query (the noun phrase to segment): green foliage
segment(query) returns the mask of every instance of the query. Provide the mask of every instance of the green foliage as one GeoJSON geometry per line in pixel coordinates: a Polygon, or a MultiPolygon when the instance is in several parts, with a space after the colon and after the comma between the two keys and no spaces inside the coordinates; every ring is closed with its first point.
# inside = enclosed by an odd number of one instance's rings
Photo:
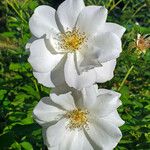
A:
{"type": "MultiPolygon", "coordinates": [[[[36,79],[32,76],[32,69],[27,61],[28,56],[28,52],[26,52],[24,47],[31,35],[30,34],[28,26],[28,20],[36,7],[41,4],[49,4],[52,6],[58,6],[58,1],[53,0],[49,1],[43,0],[2,0],[0,3],[0,150],[40,150],[45,148],[42,139],[41,128],[33,121],[32,114],[33,109],[40,99],[40,98],[49,94],[50,90],[37,83],[36,79]]],[[[123,52],[118,60],[118,64],[115,73],[115,77],[111,81],[104,84],[100,84],[99,86],[119,91],[123,94],[121,98],[123,105],[119,109],[121,116],[126,122],[121,128],[123,133],[123,137],[116,149],[117,150],[146,150],[150,149],[150,96],[149,87],[150,79],[149,81],[150,73],[150,52],[148,52],[139,56],[136,48],[130,48],[130,43],[132,43],[136,37],[137,33],[146,34],[150,34],[150,4],[148,0],[118,0],[120,1],[112,0],[85,0],[86,5],[104,5],[109,11],[108,21],[112,21],[120,24],[127,28],[126,33],[123,38],[123,52]],[[140,25],[135,25],[137,21],[140,25]],[[129,72],[128,76],[125,75],[129,72]]]]}

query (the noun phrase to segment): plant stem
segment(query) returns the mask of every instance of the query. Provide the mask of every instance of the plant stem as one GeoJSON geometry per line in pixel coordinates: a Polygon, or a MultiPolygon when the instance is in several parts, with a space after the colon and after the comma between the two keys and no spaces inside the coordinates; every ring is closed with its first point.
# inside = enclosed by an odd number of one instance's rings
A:
{"type": "Polygon", "coordinates": [[[139,7],[131,17],[132,18],[144,7],[146,7],[146,4],[144,4],[140,7],[139,7]]]}
{"type": "Polygon", "coordinates": [[[120,91],[123,86],[125,82],[132,70],[133,70],[134,66],[132,65],[126,74],[122,82],[121,83],[120,88],[119,86],[118,91],[120,91]]]}
{"type": "Polygon", "coordinates": [[[39,94],[39,89],[37,83],[35,79],[33,79],[33,80],[35,87],[36,90],[39,94]]]}
{"type": "Polygon", "coordinates": [[[121,4],[122,0],[119,0],[118,2],[113,5],[112,6],[109,10],[109,14],[120,2],[121,4]]]}

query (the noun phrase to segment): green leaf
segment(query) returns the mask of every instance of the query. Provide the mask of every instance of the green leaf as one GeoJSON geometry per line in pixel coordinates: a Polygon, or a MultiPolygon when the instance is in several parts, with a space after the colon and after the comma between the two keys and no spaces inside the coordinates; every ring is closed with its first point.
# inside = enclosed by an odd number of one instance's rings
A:
{"type": "Polygon", "coordinates": [[[122,100],[124,104],[129,103],[131,102],[127,99],[129,99],[129,90],[127,86],[123,86],[120,91],[121,95],[121,100],[122,100]]]}
{"type": "Polygon", "coordinates": [[[4,97],[4,95],[8,92],[5,90],[0,90],[0,99],[1,101],[4,97]]]}
{"type": "Polygon", "coordinates": [[[19,144],[23,147],[24,150],[33,150],[33,149],[32,145],[28,142],[23,142],[19,144]]]}

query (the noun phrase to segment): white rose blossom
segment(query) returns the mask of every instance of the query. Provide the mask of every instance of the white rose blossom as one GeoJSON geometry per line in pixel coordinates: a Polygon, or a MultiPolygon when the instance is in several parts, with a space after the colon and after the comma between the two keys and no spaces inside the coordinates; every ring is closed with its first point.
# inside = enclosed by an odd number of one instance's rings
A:
{"type": "Polygon", "coordinates": [[[80,89],[90,86],[96,82],[101,83],[105,82],[113,78],[113,72],[116,65],[116,60],[119,56],[121,51],[121,38],[124,32],[125,32],[125,28],[117,24],[113,23],[106,23],[107,13],[108,13],[106,8],[101,6],[85,6],[84,1],[82,0],[66,0],[58,7],[57,11],[49,6],[43,5],[36,8],[29,22],[30,29],[33,36],[32,40],[27,44],[27,49],[29,47],[30,55],[28,60],[32,66],[34,71],[34,76],[37,78],[38,82],[48,87],[56,87],[60,85],[66,84],[73,88],[80,89]]]}
{"type": "Polygon", "coordinates": [[[120,94],[116,92],[110,90],[102,89],[98,89],[97,86],[90,86],[92,87],[84,88],[81,93],[76,91],[71,93],[71,92],[57,96],[55,93],[50,94],[50,97],[46,97],[42,98],[35,108],[33,112],[35,120],[43,127],[43,137],[47,146],[50,150],[112,150],[117,145],[120,140],[122,136],[121,132],[118,127],[124,124],[124,121],[120,117],[117,111],[117,109],[121,104],[120,98],[120,94]]]}

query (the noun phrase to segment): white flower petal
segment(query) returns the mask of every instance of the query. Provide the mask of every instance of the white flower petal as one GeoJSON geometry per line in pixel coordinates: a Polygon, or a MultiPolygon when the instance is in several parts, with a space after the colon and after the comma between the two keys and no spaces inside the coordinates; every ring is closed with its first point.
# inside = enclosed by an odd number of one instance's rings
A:
{"type": "MultiPolygon", "coordinates": [[[[50,147],[50,145],[48,144],[46,135],[47,127],[49,127],[50,125],[47,126],[46,124],[45,126],[43,126],[42,130],[42,134],[44,145],[47,145],[45,146],[50,147]]],[[[52,125],[54,123],[50,124],[52,125]]],[[[56,122],[55,121],[55,123],[56,123],[56,122]]]]}
{"type": "Polygon", "coordinates": [[[93,69],[98,67],[102,67],[102,65],[98,60],[94,59],[86,59],[88,58],[84,59],[85,60],[81,63],[80,68],[80,72],[89,71],[87,70],[93,69]]]}
{"type": "Polygon", "coordinates": [[[117,126],[121,126],[125,123],[121,118],[118,113],[116,109],[115,112],[114,110],[111,114],[104,118],[105,119],[112,124],[116,125],[117,126]]]}
{"type": "Polygon", "coordinates": [[[95,77],[96,73],[95,75],[95,70],[90,70],[79,75],[77,72],[76,66],[75,65],[74,54],[70,53],[69,53],[67,57],[67,58],[64,70],[65,78],[67,84],[71,87],[73,87],[77,89],[81,89],[85,87],[91,86],[94,82],[95,84],[96,75],[95,77]]]}
{"type": "Polygon", "coordinates": [[[52,89],[51,93],[54,93],[58,95],[62,94],[67,93],[71,90],[69,89],[73,89],[67,86],[69,85],[65,84],[63,84],[57,87],[52,89]]]}
{"type": "MultiPolygon", "coordinates": [[[[85,7],[84,2],[83,0],[65,0],[58,8],[57,12],[58,18],[63,27],[63,30],[66,31],[67,29],[71,30],[73,29],[76,22],[78,16],[82,9],[85,7]]],[[[59,25],[59,22],[58,23],[59,25]]]]}
{"type": "Polygon", "coordinates": [[[58,146],[53,146],[55,147],[48,147],[48,150],[59,150],[58,146]]]}
{"type": "Polygon", "coordinates": [[[64,139],[64,136],[67,135],[68,132],[66,128],[67,124],[67,119],[62,119],[55,124],[47,128],[46,132],[47,140],[48,144],[52,147],[54,146],[58,146],[64,139]]]}
{"type": "Polygon", "coordinates": [[[104,30],[103,31],[108,32],[112,32],[115,33],[120,39],[122,37],[126,29],[122,26],[119,25],[119,24],[107,22],[106,24],[105,22],[104,30]]]}
{"type": "Polygon", "coordinates": [[[91,49],[88,47],[83,49],[80,51],[82,52],[78,52],[77,50],[76,55],[76,61],[77,59],[76,63],[76,67],[79,73],[81,73],[85,71],[85,72],[91,69],[93,69],[97,67],[102,66],[99,62],[99,61],[94,58],[94,59],[90,57],[92,56],[88,55],[88,56],[86,55],[89,49],[90,52],[92,49],[91,47],[91,49]]]}
{"type": "Polygon", "coordinates": [[[79,15],[77,22],[76,27],[77,28],[82,32],[84,32],[89,35],[91,36],[93,34],[98,32],[103,26],[106,20],[107,16],[107,9],[105,7],[97,6],[88,6],[84,8],[79,15]]]}
{"type": "Polygon", "coordinates": [[[111,95],[115,97],[119,97],[118,98],[122,95],[121,94],[112,90],[109,90],[100,88],[99,90],[98,88],[98,96],[105,94],[111,95]]]}
{"type": "Polygon", "coordinates": [[[120,102],[119,97],[122,96],[118,93],[110,90],[103,89],[99,89],[99,96],[97,97],[97,101],[93,107],[91,111],[93,111],[93,113],[97,113],[99,117],[105,117],[110,114],[114,111],[120,106],[120,102]]]}
{"type": "Polygon", "coordinates": [[[66,55],[64,55],[64,56],[61,60],[52,71],[51,74],[51,78],[53,82],[56,87],[61,87],[59,86],[65,85],[66,81],[65,83],[64,70],[64,66],[66,62],[66,55]]]}
{"type": "Polygon", "coordinates": [[[34,77],[38,80],[38,83],[40,83],[45,86],[48,87],[55,87],[51,80],[51,77],[50,72],[43,73],[37,72],[33,72],[34,77]]]}
{"type": "Polygon", "coordinates": [[[44,97],[44,99],[43,97],[34,109],[33,112],[34,117],[35,115],[35,120],[40,123],[41,121],[41,124],[48,123],[52,121],[56,121],[60,118],[63,113],[64,115],[64,111],[58,108],[52,104],[52,102],[49,97],[44,97]]]}
{"type": "Polygon", "coordinates": [[[52,7],[44,5],[37,7],[34,12],[34,13],[30,19],[29,22],[30,29],[33,35],[39,38],[44,35],[47,34],[45,35],[50,35],[53,30],[57,31],[58,30],[55,19],[55,13],[56,11],[52,7]]]}
{"type": "Polygon", "coordinates": [[[90,108],[96,103],[97,99],[97,92],[94,85],[91,86],[86,88],[85,87],[82,91],[83,97],[83,106],[87,107],[85,108],[90,108]]]}
{"type": "Polygon", "coordinates": [[[72,132],[69,128],[69,132],[68,130],[67,134],[64,135],[63,139],[60,144],[59,146],[59,150],[70,150],[71,148],[72,142],[74,138],[75,132],[77,131],[73,131],[72,129],[72,132]]]}
{"type": "Polygon", "coordinates": [[[74,110],[76,107],[75,106],[73,96],[72,98],[71,92],[68,93],[59,95],[53,94],[55,93],[51,94],[50,95],[50,96],[53,102],[54,102],[59,105],[63,108],[70,111],[70,110],[74,110]]]}
{"type": "Polygon", "coordinates": [[[106,121],[108,120],[100,119],[99,120],[96,118],[94,118],[90,120],[91,122],[89,123],[89,127],[86,131],[88,134],[90,138],[93,142],[95,144],[91,145],[96,149],[94,146],[96,145],[100,148],[98,149],[107,150],[112,150],[115,146],[116,148],[116,146],[120,140],[122,136],[121,132],[118,127],[114,126],[114,125],[109,123],[109,122],[106,121]]]}
{"type": "Polygon", "coordinates": [[[86,53],[88,53],[94,57],[95,54],[95,58],[97,58],[101,64],[102,63],[112,60],[113,59],[114,59],[118,58],[122,50],[121,45],[121,41],[119,37],[115,34],[110,32],[105,32],[107,33],[102,33],[96,36],[93,41],[93,46],[94,44],[93,49],[95,50],[91,51],[91,50],[86,53]],[[92,53],[93,51],[94,53],[94,54],[92,53]]]}
{"type": "Polygon", "coordinates": [[[69,131],[73,133],[69,136],[73,136],[69,138],[70,137],[65,138],[61,145],[60,146],[61,150],[93,150],[92,146],[91,145],[87,139],[83,131],[81,129],[80,131],[78,130],[74,131],[69,131]]]}
{"type": "Polygon", "coordinates": [[[49,38],[45,40],[48,48],[52,50],[51,51],[55,54],[58,54],[56,53],[60,54],[64,54],[67,52],[65,50],[61,48],[60,43],[59,34],[55,33],[53,33],[49,38]]]}
{"type": "Polygon", "coordinates": [[[74,148],[71,150],[78,150],[76,149],[80,150],[78,149],[87,150],[94,150],[92,146],[89,142],[84,133],[82,132],[84,131],[80,131],[79,133],[78,131],[78,137],[77,135],[74,139],[74,142],[72,146],[74,148]],[[79,144],[76,144],[77,143],[79,144]]]}
{"type": "Polygon", "coordinates": [[[116,60],[112,60],[104,63],[103,62],[101,67],[98,67],[94,68],[96,73],[96,82],[101,83],[103,83],[112,79],[114,75],[114,71],[116,64],[116,60]]]}
{"type": "Polygon", "coordinates": [[[29,52],[30,51],[30,47],[32,43],[36,40],[38,39],[34,36],[32,36],[29,40],[27,44],[25,46],[26,52],[29,52]]]}
{"type": "Polygon", "coordinates": [[[91,86],[95,87],[94,88],[97,96],[99,95],[98,86],[98,84],[95,84],[91,86]]]}
{"type": "Polygon", "coordinates": [[[63,56],[64,55],[59,54],[55,55],[51,54],[49,50],[46,48],[45,44],[44,39],[39,39],[35,41],[31,44],[30,49],[30,55],[28,59],[29,62],[32,66],[35,71],[40,72],[46,72],[50,71],[56,66],[63,56]]]}

